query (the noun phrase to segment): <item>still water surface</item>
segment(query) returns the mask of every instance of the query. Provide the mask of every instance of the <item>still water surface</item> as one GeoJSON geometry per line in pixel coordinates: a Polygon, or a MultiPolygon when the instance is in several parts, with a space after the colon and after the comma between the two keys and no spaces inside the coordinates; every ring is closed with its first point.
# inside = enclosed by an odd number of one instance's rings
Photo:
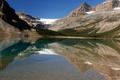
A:
{"type": "Polygon", "coordinates": [[[20,40],[0,40],[0,80],[120,80],[120,42],[117,40],[89,40],[71,39],[39,39],[38,41],[32,42],[20,40]]]}

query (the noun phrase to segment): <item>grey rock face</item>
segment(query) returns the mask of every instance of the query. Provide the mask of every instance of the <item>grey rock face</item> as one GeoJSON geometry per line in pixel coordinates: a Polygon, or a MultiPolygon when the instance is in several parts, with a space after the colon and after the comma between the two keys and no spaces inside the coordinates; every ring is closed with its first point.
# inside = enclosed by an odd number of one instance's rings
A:
{"type": "Polygon", "coordinates": [[[92,8],[89,4],[85,3],[81,4],[79,8],[75,9],[74,11],[70,13],[71,14],[67,16],[69,17],[75,17],[85,15],[86,13],[87,12],[91,10],[92,10],[92,8]]]}

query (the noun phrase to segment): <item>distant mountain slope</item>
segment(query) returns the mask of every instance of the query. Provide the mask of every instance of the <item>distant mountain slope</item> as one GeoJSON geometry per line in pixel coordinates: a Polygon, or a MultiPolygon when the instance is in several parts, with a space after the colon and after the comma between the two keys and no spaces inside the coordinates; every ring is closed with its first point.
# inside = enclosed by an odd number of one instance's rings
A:
{"type": "MultiPolygon", "coordinates": [[[[95,10],[89,14],[82,15],[82,16],[77,13],[78,16],[68,16],[60,20],[58,20],[54,26],[49,29],[56,31],[57,31],[65,35],[70,36],[88,37],[101,38],[119,38],[120,36],[120,10],[119,5],[114,5],[116,4],[120,2],[119,0],[110,0],[106,2],[101,3],[96,8],[100,5],[101,5],[102,7],[103,3],[106,5],[108,4],[113,7],[109,10],[109,9],[106,10],[106,7],[104,7],[105,9],[99,9],[99,11],[95,10]],[[117,2],[117,3],[114,3],[114,1],[117,2]]],[[[76,10],[80,11],[78,9],[81,9],[79,8],[77,9],[76,10]]],[[[86,11],[85,13],[87,13],[86,11]]]]}

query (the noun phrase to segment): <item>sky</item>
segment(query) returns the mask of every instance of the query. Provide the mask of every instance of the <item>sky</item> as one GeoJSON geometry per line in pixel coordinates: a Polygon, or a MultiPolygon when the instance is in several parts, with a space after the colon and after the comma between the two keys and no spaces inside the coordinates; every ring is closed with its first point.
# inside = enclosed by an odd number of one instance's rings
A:
{"type": "Polygon", "coordinates": [[[15,9],[17,13],[18,12],[24,12],[36,17],[43,18],[63,18],[63,17],[68,15],[71,11],[80,6],[81,3],[86,2],[91,5],[94,6],[102,2],[104,0],[7,0],[11,7],[15,9]]]}

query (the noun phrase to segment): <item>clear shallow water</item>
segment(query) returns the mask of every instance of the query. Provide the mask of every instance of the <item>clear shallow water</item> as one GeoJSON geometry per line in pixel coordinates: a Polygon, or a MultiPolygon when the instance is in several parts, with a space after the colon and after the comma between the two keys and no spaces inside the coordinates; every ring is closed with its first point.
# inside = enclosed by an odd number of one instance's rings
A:
{"type": "Polygon", "coordinates": [[[120,80],[120,43],[119,41],[109,40],[89,40],[69,39],[40,39],[35,42],[26,42],[19,40],[14,43],[10,41],[7,41],[7,46],[5,40],[1,40],[0,45],[0,80],[120,80]]]}

